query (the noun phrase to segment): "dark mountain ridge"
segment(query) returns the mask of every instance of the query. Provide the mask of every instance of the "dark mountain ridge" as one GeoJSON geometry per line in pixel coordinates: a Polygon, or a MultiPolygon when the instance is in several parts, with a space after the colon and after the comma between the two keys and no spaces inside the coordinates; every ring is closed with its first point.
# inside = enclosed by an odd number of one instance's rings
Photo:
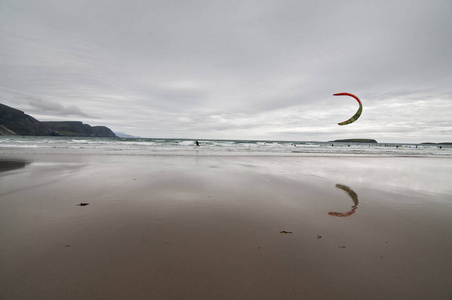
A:
{"type": "Polygon", "coordinates": [[[94,137],[116,137],[115,133],[107,127],[103,126],[91,126],[78,121],[41,122],[19,110],[2,104],[0,104],[0,135],[15,135],[38,136],[71,136],[94,137]]]}

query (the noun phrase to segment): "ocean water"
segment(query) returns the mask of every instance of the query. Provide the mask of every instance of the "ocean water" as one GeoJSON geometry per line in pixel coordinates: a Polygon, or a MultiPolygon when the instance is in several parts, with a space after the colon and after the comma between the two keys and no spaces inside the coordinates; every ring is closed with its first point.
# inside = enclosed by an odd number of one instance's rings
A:
{"type": "Polygon", "coordinates": [[[35,154],[84,154],[82,153],[105,155],[111,154],[120,155],[196,155],[253,156],[292,156],[315,155],[361,155],[384,156],[425,156],[452,157],[452,146],[431,144],[359,143],[315,142],[307,141],[223,140],[208,139],[198,140],[200,145],[196,147],[195,140],[189,139],[137,138],[97,138],[75,137],[0,136],[0,154],[12,154],[16,153],[35,154]]]}

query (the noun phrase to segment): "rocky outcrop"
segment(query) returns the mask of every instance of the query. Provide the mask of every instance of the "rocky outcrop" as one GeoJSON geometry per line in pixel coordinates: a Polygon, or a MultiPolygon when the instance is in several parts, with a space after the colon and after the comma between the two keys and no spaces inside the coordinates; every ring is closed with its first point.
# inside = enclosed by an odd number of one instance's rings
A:
{"type": "Polygon", "coordinates": [[[16,135],[39,136],[72,136],[95,137],[116,137],[115,133],[107,127],[103,126],[91,126],[78,121],[45,122],[41,122],[26,114],[22,111],[13,108],[2,104],[0,104],[0,135],[16,135]]]}
{"type": "Polygon", "coordinates": [[[331,141],[332,142],[342,142],[359,143],[377,143],[377,141],[373,139],[363,139],[360,138],[356,139],[342,139],[331,141]]]}

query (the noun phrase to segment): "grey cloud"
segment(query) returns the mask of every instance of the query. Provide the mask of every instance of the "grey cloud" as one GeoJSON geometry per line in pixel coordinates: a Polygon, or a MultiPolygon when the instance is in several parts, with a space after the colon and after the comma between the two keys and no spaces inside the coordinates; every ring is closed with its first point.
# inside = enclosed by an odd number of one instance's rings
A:
{"type": "Polygon", "coordinates": [[[34,112],[43,114],[44,111],[48,115],[56,114],[59,117],[73,117],[94,118],[88,114],[83,112],[78,106],[74,105],[69,105],[65,106],[61,104],[54,102],[46,100],[36,99],[32,99],[27,102],[30,108],[28,112],[32,113],[34,112]]]}

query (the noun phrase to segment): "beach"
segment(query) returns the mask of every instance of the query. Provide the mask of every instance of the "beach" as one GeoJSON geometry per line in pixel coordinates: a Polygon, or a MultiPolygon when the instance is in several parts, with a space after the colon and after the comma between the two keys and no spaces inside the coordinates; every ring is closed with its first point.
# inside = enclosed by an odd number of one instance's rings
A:
{"type": "Polygon", "coordinates": [[[104,155],[68,153],[32,154],[25,152],[4,152],[0,159],[0,299],[283,299],[450,299],[452,295],[452,186],[452,166],[450,157],[432,157],[309,155],[300,156],[206,155],[104,155]]]}

